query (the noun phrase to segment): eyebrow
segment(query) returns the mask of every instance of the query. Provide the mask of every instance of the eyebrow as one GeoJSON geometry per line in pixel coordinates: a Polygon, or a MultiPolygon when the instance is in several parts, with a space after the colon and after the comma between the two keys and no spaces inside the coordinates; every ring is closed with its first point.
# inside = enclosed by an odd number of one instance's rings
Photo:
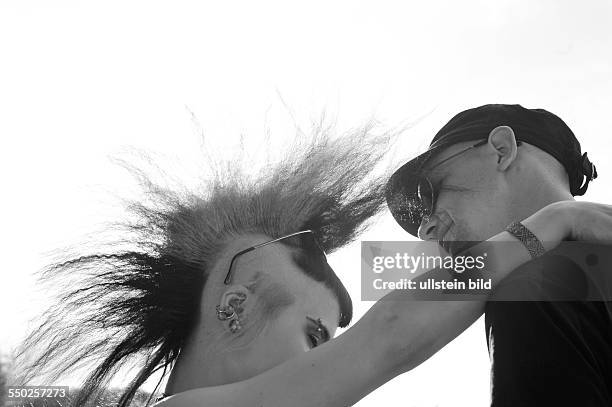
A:
{"type": "Polygon", "coordinates": [[[322,322],[320,318],[316,319],[312,317],[308,316],[306,318],[316,325],[316,326],[322,330],[324,339],[327,342],[330,338],[329,330],[327,328],[322,322]]]}

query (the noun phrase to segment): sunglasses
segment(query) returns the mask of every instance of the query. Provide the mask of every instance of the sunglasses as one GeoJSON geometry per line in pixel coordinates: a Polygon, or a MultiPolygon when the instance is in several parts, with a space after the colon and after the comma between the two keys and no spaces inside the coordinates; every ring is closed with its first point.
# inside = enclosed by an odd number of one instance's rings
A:
{"type": "MultiPolygon", "coordinates": [[[[425,175],[421,175],[418,180],[417,187],[417,196],[420,215],[418,224],[422,224],[423,219],[427,219],[434,214],[435,210],[437,195],[436,191],[431,181],[425,175]]],[[[427,169],[429,170],[438,167],[442,164],[471,150],[484,145],[488,143],[488,139],[484,139],[444,159],[427,169]]],[[[523,143],[520,141],[516,141],[517,146],[519,146],[523,143]]]]}
{"type": "Polygon", "coordinates": [[[233,256],[230,263],[228,272],[224,280],[224,284],[228,285],[231,281],[233,266],[238,257],[242,255],[268,245],[282,241],[286,244],[293,247],[305,249],[306,251],[313,252],[317,252],[321,255],[326,258],[326,254],[317,241],[313,230],[303,230],[265,242],[253,246],[240,251],[233,256]]]}

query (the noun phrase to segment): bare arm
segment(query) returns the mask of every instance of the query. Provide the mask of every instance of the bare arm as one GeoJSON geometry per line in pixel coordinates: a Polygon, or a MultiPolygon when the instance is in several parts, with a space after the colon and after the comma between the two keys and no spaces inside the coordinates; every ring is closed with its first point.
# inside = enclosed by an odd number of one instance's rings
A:
{"type": "MultiPolygon", "coordinates": [[[[413,368],[434,354],[472,324],[483,313],[484,301],[410,301],[411,291],[396,290],[378,302],[353,326],[343,334],[325,344],[245,381],[221,386],[190,390],[171,397],[158,405],[166,407],[209,406],[219,407],[252,405],[271,407],[291,406],[302,407],[322,406],[333,407],[352,405],[390,379],[413,368]]],[[[577,236],[583,240],[612,242],[612,210],[609,206],[576,202],[568,204],[553,204],[525,220],[524,224],[538,236],[548,250],[554,248],[566,237],[577,236]],[[591,209],[591,213],[578,219],[574,215],[584,213],[583,209],[591,209]]],[[[513,270],[530,260],[527,249],[504,231],[471,250],[488,252],[488,267],[496,273],[490,273],[494,287],[513,270]],[[501,250],[493,243],[508,240],[501,250]]]]}

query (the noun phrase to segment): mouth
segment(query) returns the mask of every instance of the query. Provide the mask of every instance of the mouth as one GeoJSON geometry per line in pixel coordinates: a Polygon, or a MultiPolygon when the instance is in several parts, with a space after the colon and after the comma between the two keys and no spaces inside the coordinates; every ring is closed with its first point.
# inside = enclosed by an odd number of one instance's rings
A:
{"type": "Polygon", "coordinates": [[[442,240],[437,243],[442,247],[452,256],[458,255],[459,254],[466,250],[470,247],[474,245],[474,242],[466,241],[446,241],[442,240]]]}
{"type": "Polygon", "coordinates": [[[452,241],[439,240],[438,243],[445,251],[452,255],[454,255],[454,249],[455,243],[456,242],[452,241]]]}
{"type": "Polygon", "coordinates": [[[470,243],[463,241],[459,240],[455,240],[450,232],[453,225],[447,225],[440,238],[437,243],[447,252],[452,256],[458,254],[467,247],[470,243]]]}
{"type": "Polygon", "coordinates": [[[452,256],[456,256],[473,245],[474,242],[471,242],[463,240],[454,240],[455,234],[450,232],[454,230],[455,222],[449,219],[444,219],[447,221],[442,223],[442,227],[439,231],[441,236],[439,237],[438,244],[441,247],[452,256]]]}
{"type": "Polygon", "coordinates": [[[450,251],[455,249],[452,247],[457,243],[453,240],[445,240],[449,234],[450,231],[452,227],[452,225],[446,224],[438,240],[438,245],[442,247],[444,250],[452,255],[453,253],[450,251]]]}

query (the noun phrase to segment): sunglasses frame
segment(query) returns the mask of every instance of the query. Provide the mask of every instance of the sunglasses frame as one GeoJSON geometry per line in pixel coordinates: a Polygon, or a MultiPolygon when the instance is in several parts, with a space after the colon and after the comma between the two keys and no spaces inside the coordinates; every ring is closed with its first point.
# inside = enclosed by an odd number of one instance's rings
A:
{"type": "MultiPolygon", "coordinates": [[[[417,185],[417,195],[425,214],[421,218],[420,225],[423,221],[423,219],[428,218],[433,215],[435,207],[436,201],[436,195],[435,190],[431,181],[427,177],[423,175],[420,179],[417,185]],[[431,191],[431,204],[428,208],[422,205],[423,199],[421,196],[421,180],[425,180],[428,184],[431,191]]],[[[484,139],[472,145],[453,154],[432,166],[428,170],[435,168],[464,153],[471,150],[484,145],[488,143],[488,139],[484,139]]],[[[522,143],[519,139],[516,142],[517,147],[521,145],[522,143]]]]}
{"type": "Polygon", "coordinates": [[[308,233],[310,233],[313,235],[313,239],[318,248],[320,249],[324,256],[326,256],[326,254],[319,244],[312,230],[303,230],[294,233],[277,238],[252,246],[240,251],[233,256],[230,262],[228,272],[224,280],[224,284],[227,285],[231,283],[231,278],[230,280],[233,265],[235,261],[239,256],[270,244],[278,242],[288,238],[308,233]]]}

